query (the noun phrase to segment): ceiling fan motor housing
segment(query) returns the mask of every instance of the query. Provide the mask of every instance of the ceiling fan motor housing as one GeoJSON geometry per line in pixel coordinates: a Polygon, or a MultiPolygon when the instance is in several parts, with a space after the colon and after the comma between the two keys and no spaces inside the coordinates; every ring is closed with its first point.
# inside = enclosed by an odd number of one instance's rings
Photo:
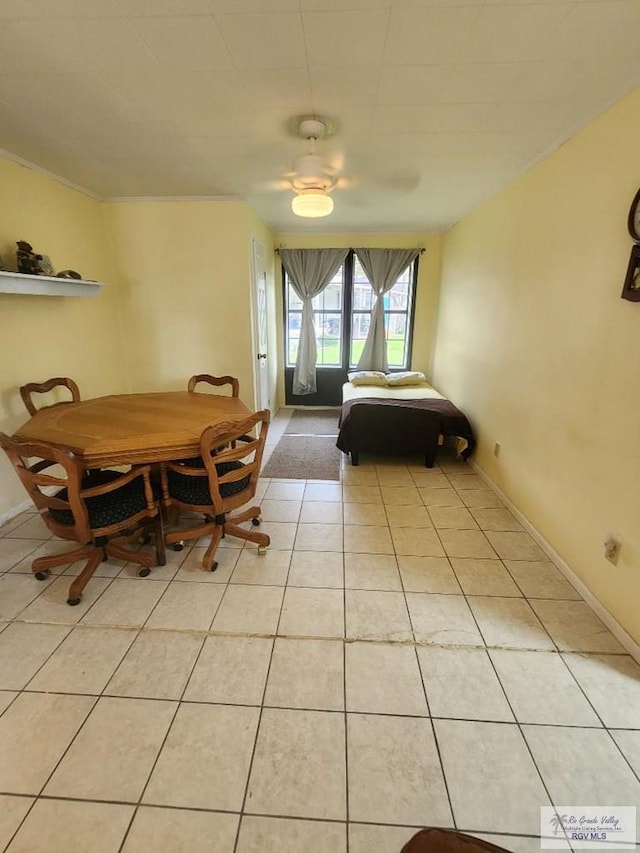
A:
{"type": "Polygon", "coordinates": [[[316,153],[315,142],[331,134],[332,129],[324,120],[313,117],[303,117],[300,121],[298,127],[298,135],[306,139],[309,144],[309,150],[295,159],[293,166],[293,177],[291,182],[294,189],[299,192],[310,189],[316,189],[326,192],[330,191],[335,185],[335,174],[330,164],[323,157],[316,153]]]}
{"type": "Polygon", "coordinates": [[[324,137],[328,131],[327,124],[322,120],[314,118],[306,118],[301,120],[298,129],[298,135],[307,139],[319,139],[324,137]]]}
{"type": "Polygon", "coordinates": [[[313,153],[310,153],[299,156],[295,161],[293,167],[294,176],[292,182],[295,189],[302,189],[314,187],[328,190],[333,184],[333,179],[324,160],[320,155],[313,153]]]}

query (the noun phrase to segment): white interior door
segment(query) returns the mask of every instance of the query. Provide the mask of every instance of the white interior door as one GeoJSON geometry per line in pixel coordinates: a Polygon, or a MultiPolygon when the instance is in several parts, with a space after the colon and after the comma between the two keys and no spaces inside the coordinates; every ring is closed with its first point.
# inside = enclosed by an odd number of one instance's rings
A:
{"type": "Polygon", "coordinates": [[[267,299],[265,257],[264,246],[258,241],[253,238],[253,269],[254,285],[253,289],[254,301],[254,371],[256,394],[256,408],[261,409],[270,408],[269,377],[267,299]]]}

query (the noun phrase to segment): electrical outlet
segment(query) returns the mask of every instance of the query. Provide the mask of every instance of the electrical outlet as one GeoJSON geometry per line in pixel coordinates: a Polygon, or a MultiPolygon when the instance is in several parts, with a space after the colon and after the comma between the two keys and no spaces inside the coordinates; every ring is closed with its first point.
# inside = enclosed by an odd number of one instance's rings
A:
{"type": "Polygon", "coordinates": [[[609,536],[604,543],[604,557],[610,562],[615,565],[617,564],[621,548],[621,542],[612,536],[609,536]]]}
{"type": "Polygon", "coordinates": [[[494,454],[497,458],[500,454],[501,448],[501,443],[497,441],[496,441],[494,445],[494,454]]]}

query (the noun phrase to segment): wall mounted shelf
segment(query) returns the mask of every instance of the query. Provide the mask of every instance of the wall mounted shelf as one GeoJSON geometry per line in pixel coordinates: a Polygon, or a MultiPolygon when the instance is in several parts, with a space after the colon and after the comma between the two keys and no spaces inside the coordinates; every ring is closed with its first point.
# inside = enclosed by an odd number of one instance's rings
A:
{"type": "Polygon", "coordinates": [[[97,296],[104,284],[99,282],[74,279],[69,279],[47,276],[36,276],[4,271],[0,271],[0,293],[6,293],[48,296],[97,296]]]}

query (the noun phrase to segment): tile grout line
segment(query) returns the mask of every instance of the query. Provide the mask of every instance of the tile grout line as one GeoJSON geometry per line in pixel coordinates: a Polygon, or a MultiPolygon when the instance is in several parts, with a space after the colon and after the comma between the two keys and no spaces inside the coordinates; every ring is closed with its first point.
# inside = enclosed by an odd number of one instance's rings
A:
{"type": "MultiPolygon", "coordinates": [[[[77,730],[56,762],[52,770],[45,779],[37,794],[33,795],[33,803],[9,840],[5,850],[9,847],[33,810],[47,785],[66,756],[69,750],[83,729],[87,721],[93,712],[101,697],[95,695],[94,700],[77,730]]],[[[67,695],[76,696],[76,694],[64,694],[67,695]]]]}
{"type": "Polygon", "coordinates": [[[135,802],[132,815],[117,852],[121,853],[125,845],[135,819],[142,804],[142,800],[145,794],[151,779],[180,709],[182,705],[182,700],[200,658],[206,642],[206,637],[203,637],[200,648],[195,658],[178,699],[164,701],[175,701],[176,705],[175,709],[156,755],[136,803],[135,802]]]}
{"type": "MultiPolygon", "coordinates": [[[[453,823],[454,828],[457,828],[457,824],[443,762],[440,748],[431,711],[424,675],[420,663],[418,652],[418,646],[415,640],[415,632],[407,599],[402,574],[397,565],[399,577],[408,618],[414,640],[413,645],[413,650],[417,668],[421,683],[431,730],[438,759],[449,810],[453,823]]],[[[398,564],[397,555],[396,556],[396,564],[398,564]]]]}
{"type": "MultiPolygon", "coordinates": [[[[544,624],[539,618],[533,608],[529,603],[528,599],[524,595],[522,599],[514,599],[517,600],[521,600],[525,601],[527,606],[531,612],[534,618],[540,625],[543,631],[549,638],[553,646],[553,650],[558,652],[560,651],[557,645],[544,624]]],[[[473,598],[475,596],[468,596],[465,592],[463,587],[459,580],[458,580],[468,608],[472,615],[474,621],[485,646],[485,649],[488,648],[487,642],[483,632],[469,601],[469,598],[473,598]]],[[[492,544],[486,535],[484,536],[492,549],[496,554],[496,558],[500,561],[504,568],[508,570],[503,561],[495,550],[492,544]]],[[[452,483],[452,487],[454,490],[459,496],[459,490],[455,488],[452,483]]],[[[457,574],[452,563],[451,566],[457,579],[457,574]]],[[[500,598],[504,598],[504,596],[494,596],[500,598]]],[[[520,588],[516,582],[516,586],[520,589],[520,588]]],[[[494,597],[492,596],[485,596],[488,597],[494,597]]],[[[481,595],[476,597],[482,597],[481,595]]],[[[459,498],[462,500],[462,497],[459,498]]]]}
{"type": "MultiPolygon", "coordinates": [[[[58,691],[27,691],[32,695],[47,695],[82,698],[109,699],[161,702],[179,702],[183,705],[212,705],[233,708],[260,708],[262,704],[254,703],[211,701],[196,699],[171,699],[171,698],[112,693],[99,694],[77,693],[70,693],[58,691]]],[[[494,720],[483,717],[465,717],[426,713],[422,714],[384,711],[350,710],[346,713],[356,716],[376,715],[382,717],[395,717],[420,720],[429,719],[444,721],[482,723],[509,726],[517,722],[517,718],[510,720],[494,720]]],[[[607,732],[613,731],[626,732],[638,732],[637,728],[617,727],[610,730],[605,726],[519,721],[524,725],[534,728],[550,728],[607,732]]],[[[270,710],[303,711],[313,711],[325,714],[344,714],[343,710],[332,708],[317,708],[297,705],[293,706],[265,703],[263,707],[270,710]]],[[[0,794],[13,795],[12,791],[0,791],[0,794]]],[[[476,648],[471,650],[480,652],[484,650],[476,648]]],[[[323,640],[326,638],[313,638],[313,640],[323,640]]],[[[291,638],[277,638],[287,641],[291,638]]],[[[333,644],[339,640],[330,640],[333,644]]],[[[362,643],[357,639],[354,643],[362,643]]]]}
{"type": "MultiPolygon", "coordinates": [[[[530,757],[547,796],[550,805],[552,806],[557,817],[559,817],[554,800],[536,760],[531,747],[522,728],[523,724],[519,721],[514,709],[491,656],[487,653],[492,668],[505,697],[506,701],[514,719],[522,740],[530,757]]],[[[566,838],[568,849],[573,849],[566,838]]],[[[563,832],[566,837],[566,832],[563,827],[563,832]]]]}
{"type": "MultiPolygon", "coordinates": [[[[74,742],[98,703],[100,697],[97,696],[87,713],[83,721],[63,752],[50,773],[45,780],[39,791],[35,796],[31,805],[17,826],[15,831],[10,838],[5,848],[5,851],[9,847],[20,830],[27,820],[34,808],[46,786],[49,782],[74,742]]],[[[78,627],[80,620],[72,625],[56,648],[47,659],[46,663],[58,649],[76,627],[78,627]]],[[[33,599],[23,610],[19,611],[18,616],[36,600],[40,597],[51,584],[46,584],[42,592],[33,599]]],[[[14,704],[20,695],[27,691],[23,688],[14,698],[8,707],[4,709],[1,716],[3,716],[5,711],[14,704]]],[[[102,594],[111,584],[113,577],[98,596],[99,599],[102,594]]],[[[55,579],[66,577],[63,575],[57,575],[55,579]]],[[[76,694],[64,694],[67,695],[78,695],[76,694]]],[[[52,583],[56,582],[52,578],[52,583]]],[[[33,679],[29,679],[27,684],[33,679]]],[[[26,624],[19,622],[17,624],[26,624]]],[[[42,667],[40,667],[39,672],[42,667]]]]}
{"type": "MultiPolygon", "coordinates": [[[[343,594],[343,633],[342,650],[343,672],[343,700],[344,714],[343,721],[344,725],[345,751],[345,818],[346,822],[345,831],[345,847],[346,853],[349,853],[350,842],[349,835],[350,806],[349,789],[349,766],[348,749],[349,745],[348,734],[348,714],[347,691],[347,666],[346,651],[347,645],[346,641],[347,635],[346,572],[345,555],[343,550],[342,556],[343,594]]],[[[343,519],[344,517],[344,502],[343,505],[343,519]]]]}
{"type": "MultiPolygon", "coordinates": [[[[88,628],[89,627],[111,627],[109,626],[95,626],[85,623],[73,623],[69,628],[69,630],[65,636],[61,641],[59,645],[62,645],[67,638],[76,627],[80,627],[84,629],[88,628]]],[[[284,598],[286,594],[286,589],[290,588],[289,587],[288,582],[288,577],[290,569],[291,561],[289,565],[289,570],[287,574],[287,580],[284,586],[283,599],[281,603],[281,607],[280,611],[282,614],[282,609],[284,598]]],[[[231,572],[229,580],[225,583],[225,593],[227,588],[231,585],[231,579],[235,570],[235,566],[231,572]]],[[[8,626],[8,625],[13,623],[13,621],[17,622],[19,624],[32,624],[30,623],[24,623],[17,619],[16,619],[6,624],[2,630],[5,630],[8,626]]],[[[569,670],[573,679],[578,683],[578,687],[584,695],[584,691],[582,687],[579,683],[576,678],[571,671],[572,670],[569,670]]],[[[347,602],[346,601],[346,584],[343,580],[343,601],[347,602]]],[[[403,591],[404,596],[405,594],[405,606],[407,606],[406,595],[406,593],[404,589],[404,585],[402,581],[401,572],[400,574],[401,584],[403,591]]],[[[549,652],[541,650],[537,650],[541,653],[546,653],[559,654],[563,655],[558,651],[557,650],[549,652]]],[[[592,728],[596,730],[600,730],[600,729],[594,726],[595,727],[583,726],[578,726],[575,728],[585,728],[590,729],[592,728]]],[[[346,649],[346,642],[343,638],[343,667],[344,665],[344,649],[346,649]]],[[[346,692],[346,668],[344,671],[344,688],[346,692]]],[[[413,645],[417,655],[418,642],[417,644],[414,639],[413,644],[413,645]]],[[[615,741],[617,749],[621,752],[626,762],[626,757],[620,748],[615,741]]],[[[496,675],[503,691],[504,691],[504,687],[502,684],[502,682],[496,672],[496,675]]],[[[489,648],[505,648],[502,646],[492,647],[488,647],[485,642],[485,651],[489,648]]],[[[537,771],[540,776],[541,779],[542,777],[539,770],[539,769],[535,763],[535,761],[532,756],[533,761],[537,771]]],[[[30,691],[25,688],[23,688],[23,690],[18,693],[19,696],[21,692],[37,692],[35,691],[30,691]]],[[[575,650],[577,653],[582,654],[596,654],[595,652],[593,653],[586,653],[582,652],[579,650],[575,650]]],[[[608,733],[611,738],[611,732],[606,726],[602,726],[608,733]]],[[[264,701],[264,693],[263,695],[263,701],[261,705],[261,709],[265,707],[271,707],[269,706],[265,706],[264,701]]],[[[343,617],[345,621],[345,628],[346,626],[346,607],[344,612],[343,617]]],[[[93,712],[95,708],[95,703],[88,715],[89,717],[93,712]]],[[[527,746],[528,748],[528,743],[524,737],[524,734],[521,729],[521,735],[524,739],[527,746]]],[[[54,654],[56,653],[58,646],[49,656],[49,658],[54,654]]],[[[423,681],[423,691],[424,689],[424,679],[422,675],[422,671],[420,670],[421,677],[423,681]]],[[[343,577],[344,575],[344,550],[343,552],[343,577]]],[[[144,628],[138,628],[138,635],[140,634],[143,629],[144,628]]],[[[345,704],[345,709],[344,713],[346,718],[347,711],[346,706],[346,701],[345,704]]],[[[212,633],[210,629],[209,632],[205,632],[207,636],[212,634],[212,633]]],[[[275,643],[275,639],[272,645],[272,656],[273,654],[273,650],[275,643]]],[[[267,676],[267,680],[265,683],[265,692],[266,690],[266,686],[268,682],[268,674],[267,676]]],[[[548,633],[546,626],[545,627],[543,623],[543,627],[546,633],[548,633]]],[[[585,699],[586,697],[589,704],[590,706],[591,704],[589,700],[585,693],[585,699]]],[[[205,639],[202,644],[201,649],[202,651],[202,647],[206,641],[206,637],[205,635],[205,639]]],[[[568,667],[566,663],[563,658],[563,664],[564,662],[566,668],[568,669],[568,667]]],[[[391,642],[388,640],[382,640],[379,642],[391,642]]],[[[14,698],[8,707],[10,707],[16,697],[14,697],[14,698]]],[[[549,725],[547,724],[530,724],[533,725],[549,725]]],[[[515,578],[514,577],[514,581],[518,587],[519,589],[519,586],[515,580],[515,578]]],[[[528,600],[526,596],[523,596],[524,600],[528,600]]],[[[411,624],[410,612],[409,614],[409,618],[410,624],[411,624]]],[[[516,717],[516,724],[520,725],[518,721],[516,717]]],[[[456,572],[455,574],[455,569],[453,569],[454,574],[457,578],[456,572]]],[[[597,713],[596,711],[596,716],[600,719],[601,719],[597,713]]],[[[506,566],[505,567],[509,573],[511,576],[511,574],[506,566]]],[[[437,718],[430,717],[430,712],[429,716],[432,720],[437,718]]],[[[35,676],[36,675],[32,676],[30,680],[32,680],[35,676]]],[[[106,590],[107,589],[110,584],[109,583],[105,589],[106,590]]],[[[247,778],[247,783],[248,785],[249,776],[247,778]]],[[[46,795],[42,795],[43,798],[46,798],[46,795]]],[[[554,643],[554,647],[556,645],[552,638],[551,638],[554,643]]],[[[126,653],[125,651],[125,657],[128,652],[128,649],[126,653]]],[[[179,700],[179,705],[182,701],[183,700],[179,700]]],[[[508,724],[512,725],[512,723],[506,723],[504,724],[508,724]]],[[[168,580],[167,584],[169,583],[173,581],[169,581],[168,580]]],[[[150,629],[146,629],[146,628],[143,630],[152,630],[150,629]]],[[[301,523],[298,520],[297,524],[301,523]]],[[[503,562],[500,558],[500,562],[503,563],[503,562]]],[[[170,724],[169,729],[170,729],[172,724],[170,724]]],[[[162,747],[161,746],[160,752],[162,751],[162,747]]],[[[240,549],[240,554],[242,551],[242,549],[240,549]]],[[[556,726],[556,728],[561,728],[558,726],[556,726]]],[[[445,778],[445,785],[446,783],[446,776],[445,778]]],[[[347,793],[348,791],[348,784],[347,786],[347,793]]],[[[495,596],[498,597],[504,597],[502,596],[495,596]]],[[[548,599],[551,600],[557,600],[555,599],[548,599]]],[[[41,669],[44,664],[39,668],[41,669]]],[[[119,666],[119,664],[117,668],[116,666],[116,671],[119,666]]],[[[511,707],[510,703],[509,702],[509,707],[511,707]]],[[[529,749],[530,754],[531,754],[531,750],[529,749]]],[[[131,626],[129,626],[129,629],[131,629],[131,626]]],[[[493,666],[493,661],[491,661],[491,662],[493,666]]],[[[543,782],[543,786],[544,784],[544,780],[542,780],[543,782]]],[[[358,823],[356,820],[354,823],[358,823]]],[[[167,630],[172,630],[170,629],[164,629],[167,630]]],[[[465,598],[467,597],[465,593],[465,598]]],[[[28,683],[27,681],[27,687],[28,685],[29,681],[28,683]]],[[[184,695],[184,690],[183,692],[183,697],[184,695]]],[[[507,703],[508,701],[508,696],[507,698],[507,703]]],[[[254,744],[254,749],[255,747],[255,742],[254,744]]],[[[57,623],[52,623],[55,624],[59,624],[57,623]]],[[[163,630],[161,629],[156,629],[159,630],[163,630]]],[[[486,721],[481,721],[484,722],[488,722],[486,721]]],[[[428,508],[427,506],[427,510],[428,512],[428,508]]],[[[437,530],[436,528],[436,532],[437,534],[437,530]]],[[[539,599],[535,599],[533,600],[537,600],[539,599]]],[[[537,618],[537,614],[535,614],[536,616],[537,618]]],[[[215,616],[214,614],[214,618],[215,620],[215,616]]],[[[475,616],[474,614],[474,618],[475,620],[475,616]]],[[[477,621],[476,619],[476,623],[477,625],[477,621]]],[[[277,630],[276,628],[276,632],[277,634],[277,630]]],[[[601,654],[605,654],[607,653],[603,653],[601,654]]],[[[187,683],[188,685],[188,681],[187,679],[187,683]]],[[[392,716],[396,716],[398,715],[394,715],[392,716]]],[[[86,720],[85,718],[85,722],[86,724],[86,720]]],[[[546,787],[545,785],[545,789],[546,791],[546,787]]],[[[305,818],[303,819],[307,819],[309,818],[305,818]]],[[[110,579],[113,580],[114,578],[110,579]]],[[[447,559],[449,559],[448,556],[447,559]]],[[[186,554],[185,557],[186,559],[186,554]]],[[[464,595],[464,590],[463,593],[464,595]]],[[[27,607],[29,606],[28,604],[27,607]]],[[[280,621],[279,619],[278,622],[280,621]]],[[[38,623],[33,623],[36,624],[38,623]]],[[[481,635],[482,637],[482,632],[481,635]]],[[[319,638],[322,639],[324,638],[319,638]]],[[[495,671],[495,666],[494,669],[495,671]]],[[[427,701],[428,703],[428,698],[427,701]]],[[[211,703],[214,704],[216,703],[211,703]]],[[[503,722],[505,721],[500,721],[503,722]]],[[[84,722],[83,725],[84,727],[84,722]]],[[[257,738],[257,733],[256,736],[257,738]]],[[[159,752],[158,755],[160,754],[159,752]]],[[[26,815],[25,818],[26,820],[26,815]]],[[[210,628],[211,629],[211,625],[210,628]]],[[[429,711],[429,707],[428,710],[429,711]]]]}
{"type": "MultiPolygon", "coordinates": [[[[161,754],[168,738],[178,713],[182,704],[182,700],[184,696],[206,643],[207,636],[205,635],[202,639],[199,650],[195,657],[183,687],[180,695],[177,700],[175,709],[149,772],[146,781],[143,785],[137,801],[134,805],[133,812],[118,849],[118,853],[122,851],[126,842],[140,807],[141,803],[161,754]]],[[[184,563],[193,549],[193,545],[187,552],[182,559],[174,576],[184,563]]],[[[109,680],[110,683],[123,662],[121,661],[109,680]]],[[[142,633],[144,622],[138,635],[142,633]]],[[[176,700],[166,700],[170,702],[176,700]]],[[[168,582],[165,592],[169,585],[168,582]]],[[[220,602],[217,603],[219,608],[220,602]]],[[[154,607],[151,612],[156,608],[154,607]]]]}
{"type": "MultiPolygon", "coordinates": [[[[280,605],[278,617],[273,638],[272,637],[271,649],[264,682],[256,727],[247,774],[242,801],[240,807],[238,824],[234,841],[233,849],[233,853],[236,853],[240,835],[251,778],[256,751],[260,732],[265,701],[278,632],[284,606],[286,586],[283,593],[280,605]]],[[[287,570],[287,580],[289,575],[291,564],[290,558],[287,570]]]]}

